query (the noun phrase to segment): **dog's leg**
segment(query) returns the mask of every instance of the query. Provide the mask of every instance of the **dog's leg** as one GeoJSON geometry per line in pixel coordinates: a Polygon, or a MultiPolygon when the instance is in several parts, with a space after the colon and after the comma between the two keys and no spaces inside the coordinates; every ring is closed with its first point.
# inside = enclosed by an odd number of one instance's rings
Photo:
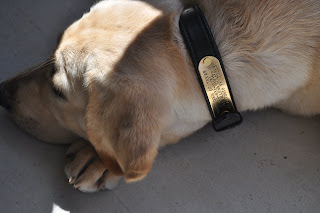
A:
{"type": "Polygon", "coordinates": [[[69,183],[74,185],[74,187],[84,192],[93,192],[98,191],[104,189],[111,189],[115,187],[118,183],[120,176],[116,176],[110,173],[103,164],[98,156],[96,152],[90,143],[85,141],[77,141],[72,144],[68,150],[66,154],[65,174],[69,180],[69,183]]]}

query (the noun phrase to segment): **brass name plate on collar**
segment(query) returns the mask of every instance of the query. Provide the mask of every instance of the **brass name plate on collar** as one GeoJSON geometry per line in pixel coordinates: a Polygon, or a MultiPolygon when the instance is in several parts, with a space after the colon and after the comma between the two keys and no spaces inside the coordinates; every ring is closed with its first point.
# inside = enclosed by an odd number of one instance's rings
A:
{"type": "Polygon", "coordinates": [[[206,56],[200,61],[198,69],[201,77],[206,94],[215,118],[220,118],[224,113],[234,112],[235,110],[231,97],[226,80],[223,73],[220,63],[218,59],[212,56],[206,56]]]}

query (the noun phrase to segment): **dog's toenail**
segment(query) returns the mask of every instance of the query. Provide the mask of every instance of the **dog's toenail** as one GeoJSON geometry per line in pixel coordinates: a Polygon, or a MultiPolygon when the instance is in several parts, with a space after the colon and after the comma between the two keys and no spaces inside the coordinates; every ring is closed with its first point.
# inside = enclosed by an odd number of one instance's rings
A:
{"type": "Polygon", "coordinates": [[[79,183],[75,183],[73,187],[77,189],[78,187],[79,189],[80,184],[79,183]]]}
{"type": "Polygon", "coordinates": [[[68,181],[69,181],[69,184],[72,184],[74,182],[75,178],[76,177],[70,177],[68,181]]]}

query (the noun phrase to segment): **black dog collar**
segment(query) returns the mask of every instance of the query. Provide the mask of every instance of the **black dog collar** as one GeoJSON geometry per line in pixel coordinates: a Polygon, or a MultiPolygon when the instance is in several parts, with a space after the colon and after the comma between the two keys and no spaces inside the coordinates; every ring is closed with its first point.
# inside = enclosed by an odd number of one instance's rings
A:
{"type": "Polygon", "coordinates": [[[180,30],[190,55],[205,97],[207,103],[213,120],[213,126],[216,131],[221,131],[241,123],[242,117],[238,111],[234,102],[230,87],[218,48],[209,26],[203,14],[198,6],[193,6],[184,10],[181,15],[179,23],[180,30]]]}

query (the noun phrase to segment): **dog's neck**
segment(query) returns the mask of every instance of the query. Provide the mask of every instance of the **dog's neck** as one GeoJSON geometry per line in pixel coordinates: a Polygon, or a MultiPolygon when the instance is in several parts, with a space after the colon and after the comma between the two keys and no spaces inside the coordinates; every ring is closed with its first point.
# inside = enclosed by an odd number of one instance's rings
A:
{"type": "MultiPolygon", "coordinates": [[[[246,52],[239,48],[239,40],[246,31],[245,27],[236,27],[235,20],[231,20],[233,16],[238,16],[242,19],[245,19],[248,17],[241,17],[243,14],[230,14],[236,6],[235,4],[227,4],[227,1],[207,1],[201,0],[195,1],[191,0],[186,3],[198,4],[203,11],[216,42],[219,50],[233,94],[234,100],[239,111],[252,110],[260,108],[259,103],[255,101],[254,97],[251,96],[245,85],[253,83],[248,79],[244,78],[245,76],[243,73],[244,70],[248,70],[248,64],[242,61],[248,58],[254,57],[252,52],[246,51],[245,46],[243,46],[246,52]],[[245,58],[243,53],[246,53],[245,58]],[[233,27],[233,29],[229,28],[233,27]]],[[[197,78],[193,65],[179,28],[179,19],[185,5],[181,3],[180,6],[175,8],[174,17],[172,20],[172,28],[174,41],[176,45],[180,50],[187,65],[187,71],[192,73],[195,79],[197,78]]],[[[247,20],[241,20],[242,22],[247,20]]],[[[244,42],[242,45],[246,45],[244,42]]],[[[250,67],[251,70],[254,67],[250,67]]],[[[266,103],[260,103],[263,105],[266,103]]]]}
{"type": "Polygon", "coordinates": [[[211,46],[216,43],[210,32],[208,28],[205,29],[201,26],[207,26],[206,21],[201,14],[199,8],[192,7],[188,9],[183,12],[184,16],[180,16],[183,10],[181,7],[178,12],[174,14],[174,17],[172,22],[173,38],[175,45],[179,48],[182,55],[184,59],[187,68],[187,72],[192,73],[193,77],[198,79],[199,80],[198,84],[202,85],[202,92],[203,92],[208,105],[208,109],[211,113],[212,119],[213,117],[214,124],[219,125],[215,122],[219,118],[220,121],[224,120],[220,116],[216,117],[220,111],[228,111],[230,115],[237,115],[239,118],[239,113],[237,111],[234,100],[233,101],[231,91],[229,84],[227,87],[227,79],[221,80],[224,84],[226,94],[230,99],[227,104],[220,105],[219,101],[217,102],[212,99],[210,94],[207,93],[208,91],[205,85],[201,79],[200,81],[200,72],[197,67],[198,67],[198,62],[202,57],[209,56],[213,56],[217,57],[220,62],[222,68],[221,70],[221,74],[217,75],[227,77],[222,71],[225,72],[223,66],[219,51],[216,46],[211,46]],[[196,55],[193,53],[202,53],[206,52],[208,55],[196,55]],[[197,24],[196,20],[203,20],[197,24]],[[200,26],[194,28],[195,24],[200,26]],[[212,108],[213,104],[217,107],[212,108]],[[223,107],[219,110],[218,106],[223,107]],[[202,47],[199,50],[199,44],[202,47]],[[208,40],[203,38],[211,38],[208,40]],[[215,102],[216,103],[211,103],[211,101],[215,102]],[[194,17],[192,20],[190,17],[194,17]],[[197,29],[203,29],[201,30],[195,30],[197,29]],[[192,24],[188,22],[191,21],[192,24]],[[184,32],[184,35],[181,33],[184,32]]]}
{"type": "MultiPolygon", "coordinates": [[[[199,5],[203,12],[211,29],[221,55],[229,82],[232,89],[234,100],[239,111],[254,110],[276,105],[282,100],[287,99],[295,90],[298,86],[302,86],[307,80],[305,73],[308,66],[303,67],[299,64],[293,65],[291,58],[298,57],[292,46],[301,43],[288,29],[302,30],[302,28],[293,26],[287,27],[283,21],[277,19],[287,9],[284,7],[275,11],[265,11],[265,5],[258,1],[252,1],[212,0],[197,0],[192,2],[199,5]],[[287,80],[288,76],[295,74],[298,66],[299,68],[299,77],[302,83],[298,85],[287,80]],[[264,18],[267,14],[270,18],[264,18]]],[[[176,8],[176,13],[172,25],[175,40],[188,66],[188,72],[194,72],[194,70],[179,29],[179,19],[182,8],[176,8]]],[[[306,57],[307,51],[299,57],[305,58],[306,63],[310,60],[306,57]]],[[[277,7],[275,3],[270,6],[277,7]]]]}

